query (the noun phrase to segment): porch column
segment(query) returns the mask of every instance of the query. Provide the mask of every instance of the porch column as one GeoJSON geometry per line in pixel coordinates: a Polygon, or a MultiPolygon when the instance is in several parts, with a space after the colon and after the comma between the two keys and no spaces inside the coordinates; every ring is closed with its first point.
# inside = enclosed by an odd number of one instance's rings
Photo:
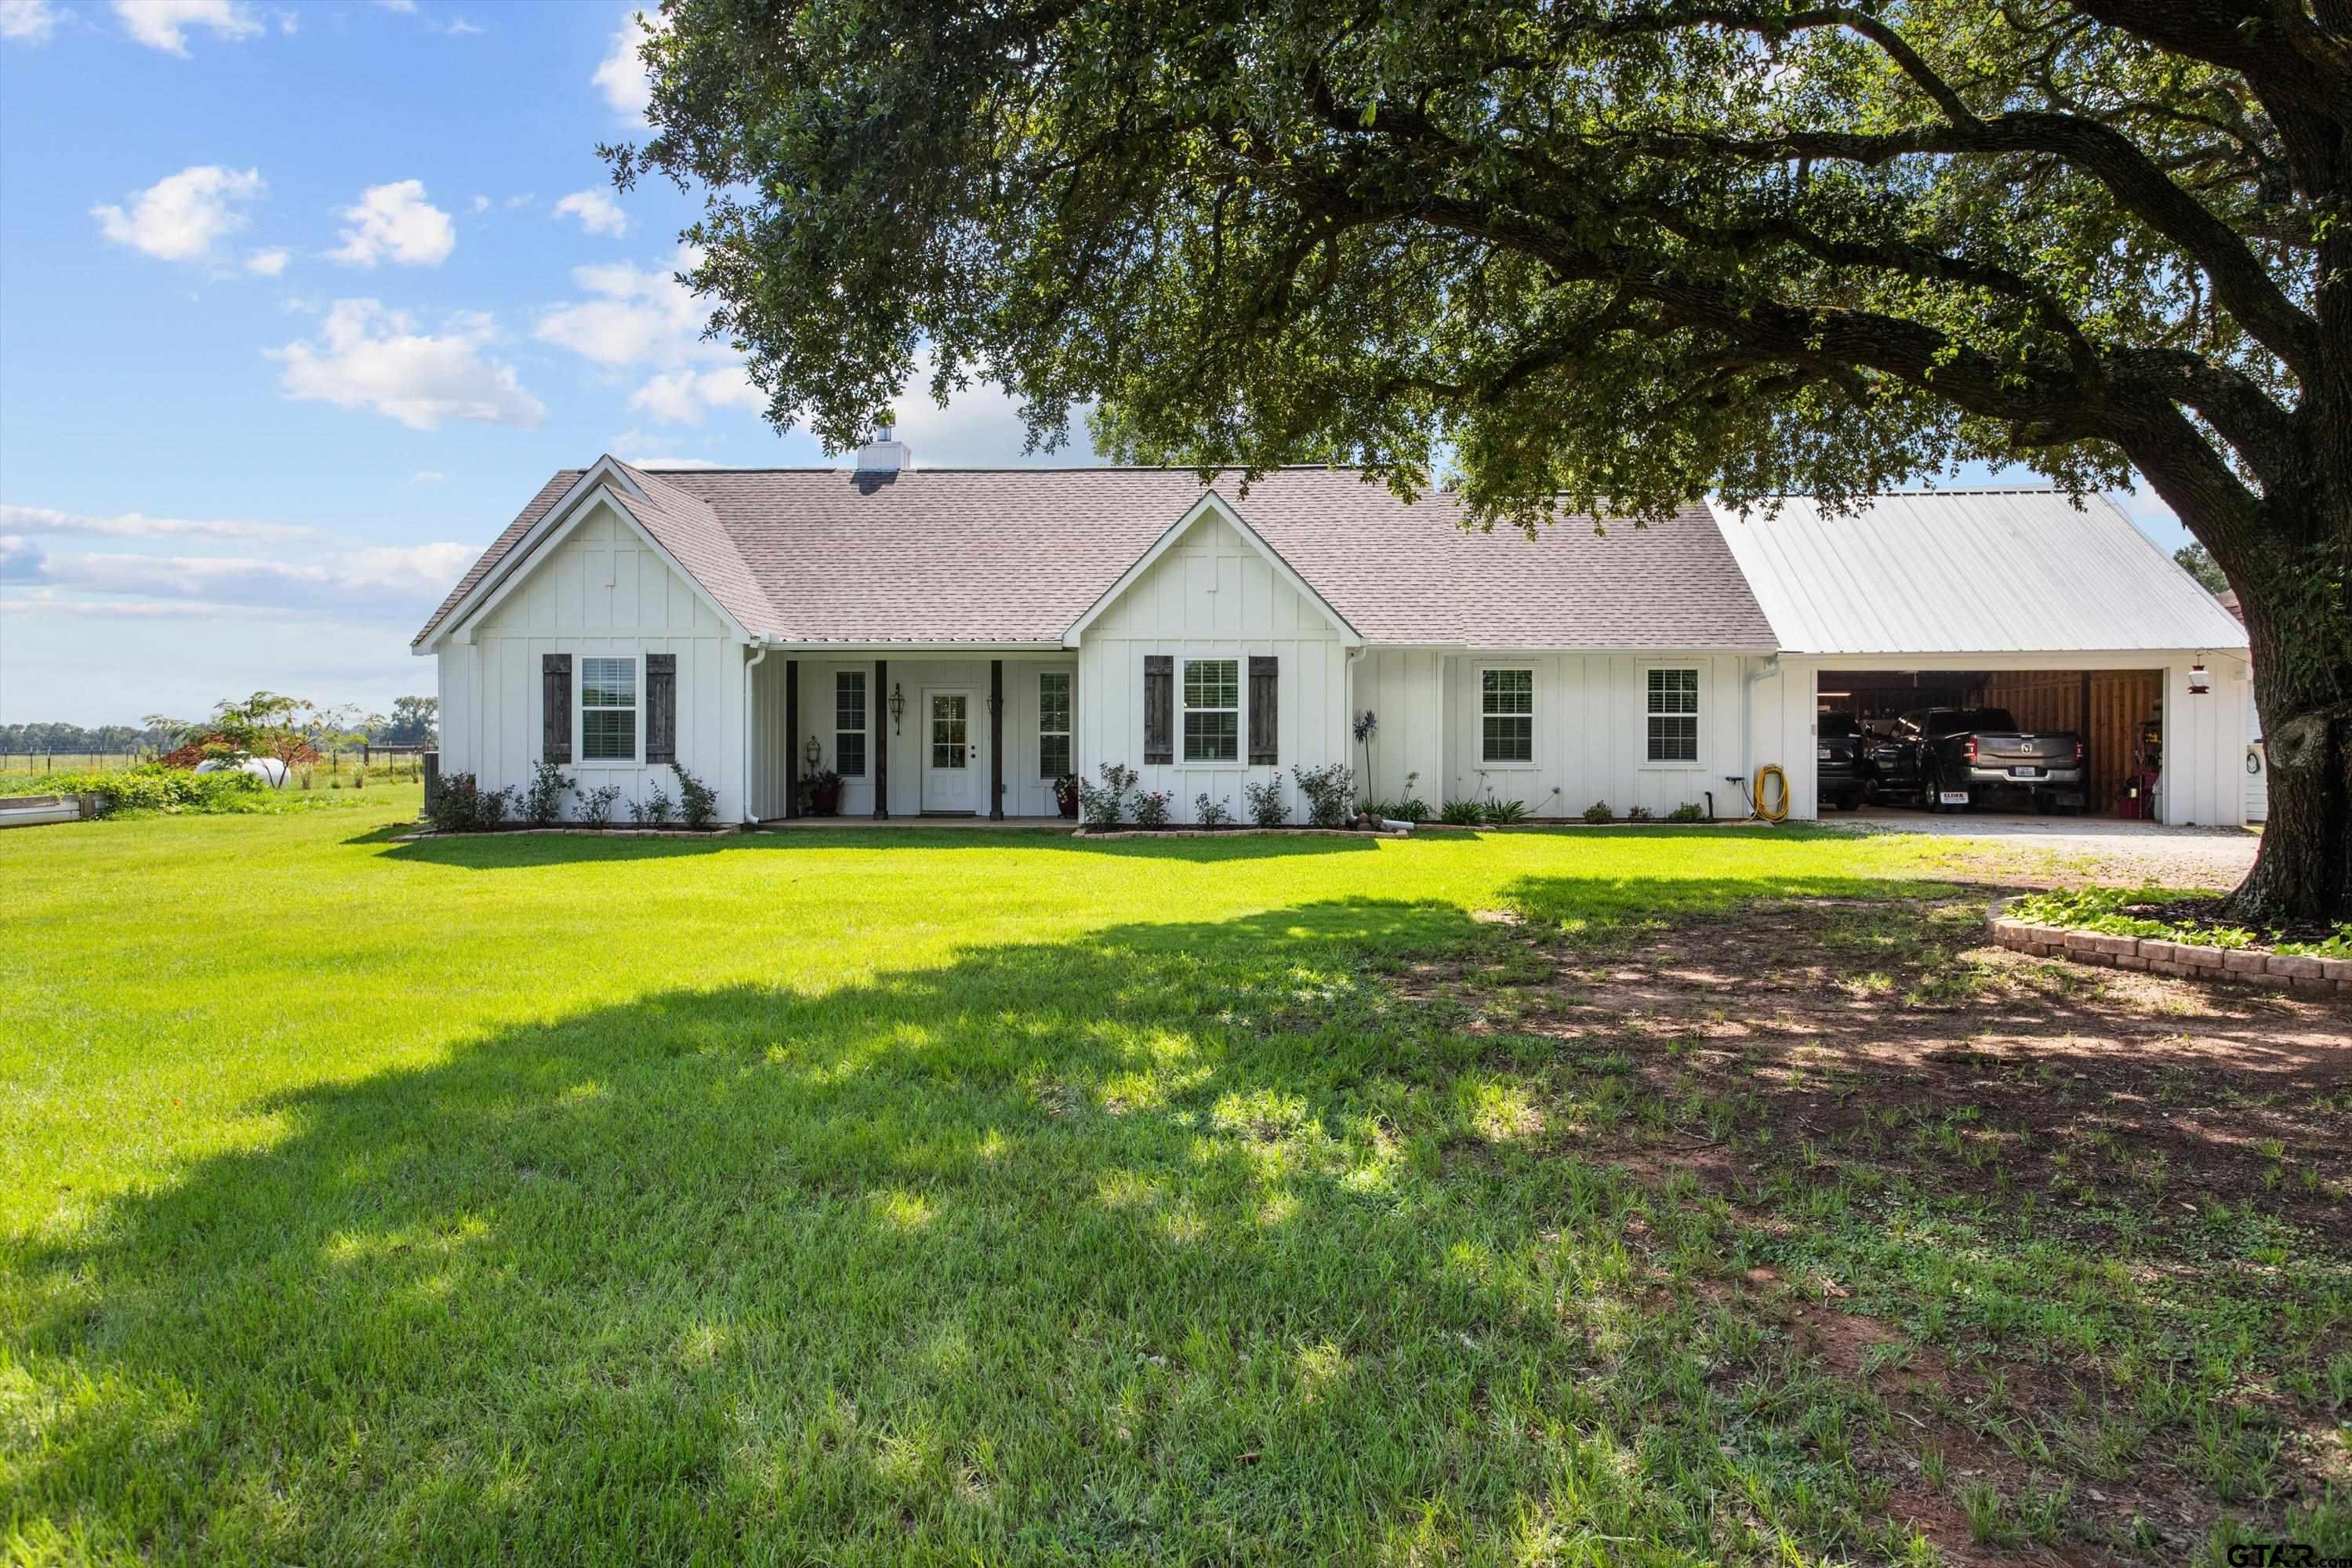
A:
{"type": "Polygon", "coordinates": [[[783,748],[785,774],[784,817],[793,818],[799,816],[797,799],[798,759],[800,749],[799,692],[797,659],[786,659],[784,666],[784,679],[786,686],[783,748]]]}
{"type": "Polygon", "coordinates": [[[992,765],[991,772],[991,820],[1003,821],[1004,765],[1003,761],[1003,662],[1001,658],[991,660],[990,706],[992,765]]]}
{"type": "MultiPolygon", "coordinates": [[[[874,816],[875,820],[887,820],[888,761],[892,736],[885,731],[873,757],[875,788],[874,816]]],[[[873,713],[877,721],[888,715],[887,659],[877,658],[875,663],[875,689],[873,713]]]]}

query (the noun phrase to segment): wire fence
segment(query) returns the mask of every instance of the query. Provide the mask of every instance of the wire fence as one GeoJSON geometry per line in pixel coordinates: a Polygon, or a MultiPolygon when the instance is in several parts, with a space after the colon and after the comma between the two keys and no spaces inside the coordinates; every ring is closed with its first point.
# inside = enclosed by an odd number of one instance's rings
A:
{"type": "MultiPolygon", "coordinates": [[[[0,777],[40,777],[49,774],[126,769],[156,761],[162,753],[152,751],[122,752],[0,752],[0,777]]],[[[314,765],[316,771],[332,775],[364,770],[371,777],[421,778],[424,745],[370,745],[324,753],[314,765]]]]}

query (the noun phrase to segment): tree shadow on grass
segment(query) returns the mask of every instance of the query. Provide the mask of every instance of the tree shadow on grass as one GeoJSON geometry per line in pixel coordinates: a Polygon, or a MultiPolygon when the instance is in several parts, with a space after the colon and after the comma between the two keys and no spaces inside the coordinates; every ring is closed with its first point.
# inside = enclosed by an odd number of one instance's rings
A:
{"type": "Polygon", "coordinates": [[[308,1089],[253,1108],[280,1125],[268,1145],[196,1162],[171,1184],[123,1197],[86,1234],[16,1247],[8,1279],[11,1518],[33,1553],[215,1562],[866,1561],[1539,1555],[1606,1537],[1664,1561],[1898,1550],[1851,1455],[1881,1410],[1802,1364],[1787,1337],[1718,1288],[1748,1258],[1720,1209],[1663,1202],[1609,1167],[1566,1154],[1532,1089],[1570,1065],[1463,1029],[1453,1008],[1401,1002],[1381,972],[1417,960],[1507,961],[1508,940],[1451,905],[1360,900],[1307,904],[1229,921],[1125,925],[1062,943],[993,947],[819,994],[757,985],[669,992],[496,1032],[426,1068],[308,1089]]]}
{"type": "Polygon", "coordinates": [[[646,837],[624,835],[498,833],[396,842],[415,828],[404,826],[354,837],[349,844],[386,844],[399,859],[474,869],[499,869],[591,860],[639,860],[696,856],[888,850],[1045,850],[1134,859],[1166,859],[1204,864],[1252,859],[1374,853],[1379,844],[1372,835],[1314,836],[1205,834],[1176,837],[1096,839],[1056,829],[898,828],[758,831],[697,837],[646,837]]]}

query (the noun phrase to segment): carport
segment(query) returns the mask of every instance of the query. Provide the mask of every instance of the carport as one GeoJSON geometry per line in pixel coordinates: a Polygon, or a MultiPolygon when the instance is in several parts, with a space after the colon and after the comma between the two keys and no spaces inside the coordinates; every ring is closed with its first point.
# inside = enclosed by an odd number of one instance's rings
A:
{"type": "Polygon", "coordinates": [[[1785,768],[1793,817],[1821,815],[1816,740],[1822,713],[1884,718],[1936,707],[2005,707],[2028,731],[2076,733],[2084,742],[2085,811],[2096,815],[2143,814],[2171,824],[2242,825],[2247,647],[2242,626],[2103,497],[2085,498],[2080,509],[2055,490],[1946,490],[1881,496],[1856,516],[1831,516],[1811,499],[1788,498],[1776,514],[1716,509],[1718,523],[1784,649],[1752,670],[1748,696],[1751,757],[1785,768]],[[2153,774],[2153,784],[2134,794],[2133,780],[2153,774]]]}

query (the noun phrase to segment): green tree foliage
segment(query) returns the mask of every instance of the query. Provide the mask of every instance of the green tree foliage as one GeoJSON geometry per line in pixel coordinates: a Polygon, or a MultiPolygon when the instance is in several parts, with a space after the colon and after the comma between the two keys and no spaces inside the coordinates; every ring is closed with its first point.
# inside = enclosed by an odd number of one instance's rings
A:
{"type": "Polygon", "coordinates": [[[703,195],[690,281],[714,300],[713,331],[743,345],[772,418],[846,447],[924,366],[936,396],[982,378],[1022,398],[1034,440],[1050,446],[1091,405],[1097,442],[1123,457],[1252,468],[1302,459],[1353,462],[1411,494],[1448,450],[1471,521],[1536,528],[1570,508],[1650,520],[1709,488],[1738,502],[1801,490],[1846,503],[1964,460],[2021,461],[2078,492],[2146,476],[2242,594],[2273,767],[2265,847],[2242,901],[2308,914],[2340,910],[2352,861],[2352,13],[2344,0],[1880,0],[1809,7],[1746,0],[670,0],[645,53],[656,78],[648,142],[606,149],[620,184],[654,173],[703,195]]]}
{"type": "Polygon", "coordinates": [[[2173,560],[2210,592],[2219,595],[2229,588],[2226,576],[2205,546],[2193,541],[2175,551],[2173,560]]]}
{"type": "Polygon", "coordinates": [[[381,743],[406,745],[430,745],[437,739],[437,698],[429,696],[404,696],[394,699],[391,715],[371,729],[371,737],[381,743]]]}

